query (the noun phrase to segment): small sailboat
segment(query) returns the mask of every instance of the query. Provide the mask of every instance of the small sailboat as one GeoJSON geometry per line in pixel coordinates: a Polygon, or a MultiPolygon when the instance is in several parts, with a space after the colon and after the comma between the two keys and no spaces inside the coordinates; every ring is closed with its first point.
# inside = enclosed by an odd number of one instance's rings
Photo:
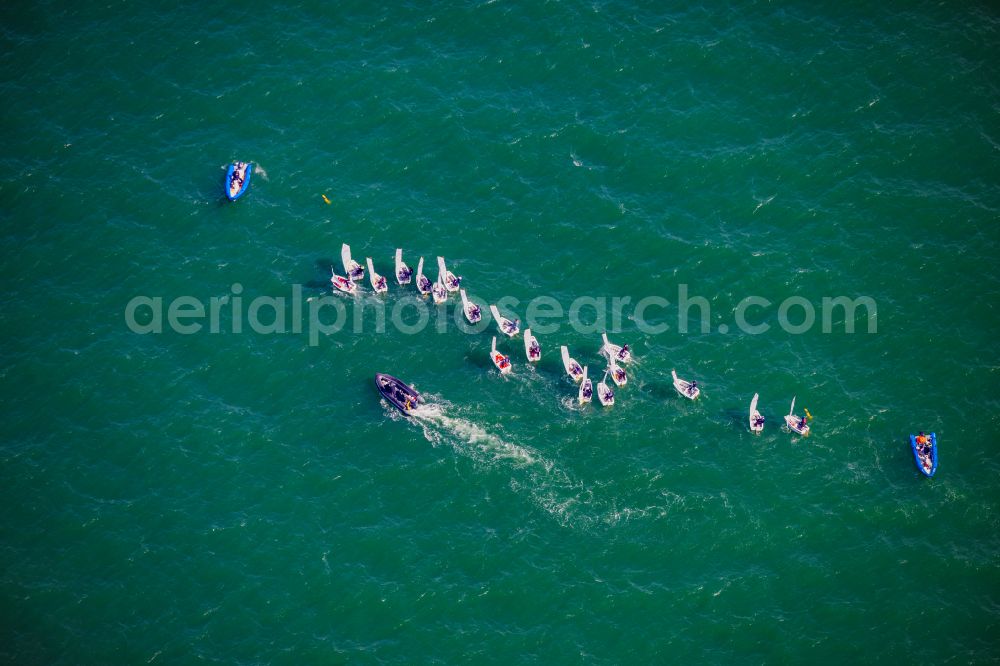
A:
{"type": "Polygon", "coordinates": [[[524,338],[526,357],[529,362],[535,362],[540,360],[541,356],[541,349],[536,337],[531,334],[530,328],[524,330],[524,338]]]}
{"type": "Polygon", "coordinates": [[[373,288],[376,293],[386,293],[388,290],[387,281],[385,277],[376,273],[373,267],[372,258],[366,258],[366,262],[369,273],[370,281],[373,288]]]}
{"type": "Polygon", "coordinates": [[[441,304],[447,302],[448,293],[441,281],[440,276],[432,287],[432,296],[435,304],[441,304]]]}
{"type": "Polygon", "coordinates": [[[431,293],[432,286],[431,282],[423,273],[423,257],[421,257],[418,263],[416,278],[416,287],[419,293],[426,296],[431,293]]]}
{"type": "Polygon", "coordinates": [[[765,420],[762,414],[758,411],[757,407],[759,395],[755,393],[750,404],[749,413],[749,426],[751,431],[756,434],[760,434],[764,427],[765,420]]]}
{"type": "Polygon", "coordinates": [[[397,248],[395,256],[395,273],[397,281],[399,285],[410,284],[412,277],[412,270],[402,261],[402,248],[397,248]]]}
{"type": "Polygon", "coordinates": [[[496,346],[496,337],[492,337],[491,359],[502,375],[510,373],[512,368],[509,357],[497,351],[496,346]]]}
{"type": "Polygon", "coordinates": [[[364,270],[360,264],[352,259],[349,245],[343,243],[341,253],[342,262],[346,275],[353,281],[360,281],[364,275],[364,270]]]}
{"type": "Polygon", "coordinates": [[[587,366],[584,366],[583,371],[582,380],[579,388],[578,399],[580,405],[591,402],[593,393],[593,386],[592,381],[587,377],[588,370],[587,366]]]}
{"type": "Polygon", "coordinates": [[[606,333],[602,333],[602,345],[600,353],[605,356],[610,360],[614,360],[620,363],[627,363],[631,361],[631,352],[628,345],[621,346],[613,344],[609,341],[606,333]]]}
{"type": "Polygon", "coordinates": [[[607,385],[606,380],[608,374],[606,370],[605,376],[599,384],[597,389],[598,393],[598,398],[603,406],[610,406],[614,404],[614,391],[607,385]]]}
{"type": "Polygon", "coordinates": [[[519,332],[519,320],[515,320],[513,321],[502,316],[495,305],[490,305],[490,311],[500,331],[509,337],[515,337],[519,332]]]}
{"type": "Polygon", "coordinates": [[[617,365],[613,356],[609,360],[608,372],[616,385],[621,387],[627,384],[627,376],[624,369],[617,365]]]}
{"type": "Polygon", "coordinates": [[[467,320],[472,324],[478,323],[481,319],[481,309],[479,305],[469,300],[464,289],[460,290],[463,307],[463,311],[467,320]]]}
{"type": "Polygon", "coordinates": [[[225,193],[228,200],[234,201],[243,195],[248,189],[253,168],[252,163],[238,161],[229,165],[227,171],[225,181],[225,193]]]}
{"type": "Polygon", "coordinates": [[[689,381],[679,378],[674,370],[672,370],[673,383],[676,390],[683,396],[692,400],[696,399],[700,394],[700,389],[699,389],[696,381],[689,381]]]}
{"type": "Polygon", "coordinates": [[[452,292],[458,291],[460,287],[461,278],[455,276],[453,272],[448,271],[445,265],[444,257],[438,256],[437,259],[439,271],[439,278],[447,290],[447,291],[452,292]]]}
{"type": "Polygon", "coordinates": [[[802,436],[808,436],[810,431],[806,416],[799,417],[794,414],[795,397],[793,397],[789,413],[784,417],[787,427],[792,431],[802,436]]]}
{"type": "Polygon", "coordinates": [[[337,275],[331,266],[331,283],[336,290],[346,293],[354,294],[357,290],[357,285],[352,281],[346,277],[337,275]]]}
{"type": "Polygon", "coordinates": [[[581,381],[583,377],[583,369],[577,361],[569,356],[569,352],[567,346],[561,346],[560,350],[563,363],[566,373],[575,381],[581,381]]]}

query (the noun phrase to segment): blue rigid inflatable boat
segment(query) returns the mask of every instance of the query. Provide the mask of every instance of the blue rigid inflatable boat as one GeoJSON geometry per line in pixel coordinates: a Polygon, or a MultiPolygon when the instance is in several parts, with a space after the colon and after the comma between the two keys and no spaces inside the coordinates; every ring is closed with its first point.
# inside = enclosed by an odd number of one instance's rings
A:
{"type": "Polygon", "coordinates": [[[225,181],[225,195],[230,201],[234,201],[244,194],[248,189],[253,169],[252,163],[237,162],[230,165],[227,170],[225,181]]]}
{"type": "Polygon", "coordinates": [[[916,441],[916,435],[909,435],[912,450],[917,468],[927,477],[932,477],[936,472],[938,465],[938,454],[936,438],[936,434],[932,432],[929,437],[929,459],[927,453],[922,457],[916,441]]]}

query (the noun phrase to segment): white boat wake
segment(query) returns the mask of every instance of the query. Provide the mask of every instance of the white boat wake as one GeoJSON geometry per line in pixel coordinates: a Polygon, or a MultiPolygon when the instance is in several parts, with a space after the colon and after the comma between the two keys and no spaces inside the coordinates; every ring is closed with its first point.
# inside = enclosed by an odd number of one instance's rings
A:
{"type": "MultiPolygon", "coordinates": [[[[490,429],[461,416],[452,415],[456,408],[436,395],[428,402],[410,411],[411,420],[422,429],[425,439],[434,446],[448,445],[459,455],[494,472],[509,475],[509,486],[514,493],[527,496],[533,504],[545,511],[563,526],[585,530],[614,526],[642,518],[661,518],[669,513],[669,506],[628,507],[624,505],[621,498],[598,498],[601,484],[591,487],[536,450],[505,437],[500,426],[490,429]]],[[[407,419],[386,405],[393,419],[407,419]]]]}

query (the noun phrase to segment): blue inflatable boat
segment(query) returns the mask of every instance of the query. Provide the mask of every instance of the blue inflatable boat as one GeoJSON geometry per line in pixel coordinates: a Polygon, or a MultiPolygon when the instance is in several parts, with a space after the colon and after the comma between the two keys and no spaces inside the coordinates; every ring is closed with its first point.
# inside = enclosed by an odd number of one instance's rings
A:
{"type": "Polygon", "coordinates": [[[226,196],[230,201],[234,201],[244,194],[248,189],[253,168],[251,163],[237,162],[229,165],[226,175],[225,182],[225,192],[226,196]]]}
{"type": "Polygon", "coordinates": [[[932,477],[936,472],[938,465],[938,454],[936,438],[936,434],[932,432],[929,437],[929,443],[922,447],[917,444],[916,436],[910,435],[910,442],[917,468],[927,477],[932,477]]]}

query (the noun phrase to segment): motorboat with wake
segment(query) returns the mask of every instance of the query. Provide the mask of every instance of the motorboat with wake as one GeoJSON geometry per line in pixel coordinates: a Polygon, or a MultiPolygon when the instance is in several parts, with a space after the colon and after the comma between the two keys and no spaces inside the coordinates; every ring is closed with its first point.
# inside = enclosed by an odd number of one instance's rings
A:
{"type": "Polygon", "coordinates": [[[337,275],[331,266],[331,283],[336,290],[346,293],[353,294],[357,292],[357,285],[352,281],[346,277],[337,275]]]}
{"type": "Polygon", "coordinates": [[[560,350],[565,372],[575,381],[581,381],[583,377],[583,368],[576,360],[570,357],[567,346],[561,346],[560,350]]]}
{"type": "Polygon", "coordinates": [[[402,260],[402,248],[397,248],[395,255],[395,274],[398,284],[402,286],[411,282],[412,276],[412,270],[402,260]]]}
{"type": "Polygon", "coordinates": [[[438,255],[437,259],[439,271],[439,278],[448,292],[455,292],[459,290],[460,286],[461,278],[456,276],[451,272],[447,270],[444,258],[438,255]]]}
{"type": "Polygon", "coordinates": [[[524,339],[526,355],[528,362],[535,362],[540,360],[541,356],[541,349],[536,337],[531,334],[530,328],[524,330],[524,339]]]}
{"type": "Polygon", "coordinates": [[[387,281],[385,277],[376,273],[373,267],[372,258],[366,258],[366,262],[369,273],[370,281],[373,288],[376,293],[386,293],[388,290],[387,281]]]}
{"type": "Polygon", "coordinates": [[[253,169],[252,163],[239,161],[229,165],[225,179],[225,193],[228,200],[234,201],[242,196],[248,189],[253,169]]]}
{"type": "Polygon", "coordinates": [[[441,304],[446,302],[448,297],[448,293],[439,276],[438,280],[432,285],[432,296],[435,304],[441,304]]]}
{"type": "Polygon", "coordinates": [[[614,344],[609,341],[606,333],[602,333],[602,346],[599,352],[610,360],[614,360],[620,363],[627,363],[631,361],[631,352],[628,345],[619,346],[614,344]]]}
{"type": "Polygon", "coordinates": [[[793,432],[802,436],[808,436],[810,431],[810,427],[806,416],[799,417],[794,414],[795,397],[793,397],[789,413],[784,418],[787,427],[793,432]]]}
{"type": "Polygon", "coordinates": [[[431,293],[432,287],[431,281],[422,272],[424,260],[422,256],[418,261],[418,265],[416,277],[416,287],[419,293],[426,296],[431,293]]]}
{"type": "Polygon", "coordinates": [[[683,396],[692,400],[696,399],[700,394],[700,389],[699,389],[696,381],[689,381],[679,378],[675,370],[671,372],[675,389],[683,396]]]}
{"type": "Polygon", "coordinates": [[[460,290],[463,307],[463,311],[467,320],[472,324],[478,323],[481,319],[481,309],[479,305],[469,300],[464,289],[460,290]]]}
{"type": "Polygon", "coordinates": [[[518,319],[513,321],[502,316],[495,305],[490,305],[490,311],[500,331],[509,337],[515,337],[520,331],[518,319]]]}
{"type": "Polygon", "coordinates": [[[921,473],[928,477],[932,477],[935,473],[938,465],[938,457],[936,437],[936,433],[932,432],[929,438],[921,431],[918,436],[910,435],[909,437],[916,464],[921,473]]]}
{"type": "Polygon", "coordinates": [[[496,346],[496,336],[493,336],[492,340],[491,355],[491,359],[502,375],[510,373],[512,368],[509,357],[497,351],[496,346]]]}
{"type": "Polygon", "coordinates": [[[762,414],[758,411],[757,407],[759,395],[755,393],[750,404],[749,413],[749,426],[751,431],[756,434],[760,434],[764,427],[765,419],[762,414]]]}
{"type": "Polygon", "coordinates": [[[375,385],[383,398],[406,415],[410,415],[411,410],[421,404],[422,400],[417,391],[397,378],[387,374],[375,373],[375,385]]]}
{"type": "Polygon", "coordinates": [[[627,382],[627,376],[624,369],[617,365],[613,356],[609,360],[608,371],[615,384],[620,387],[625,386],[627,382]]]}
{"type": "Polygon", "coordinates": [[[364,273],[363,267],[351,257],[351,251],[349,245],[343,243],[341,253],[342,262],[346,275],[353,281],[359,281],[363,279],[364,273]]]}
{"type": "Polygon", "coordinates": [[[582,379],[579,389],[578,398],[579,405],[591,402],[593,393],[593,383],[588,377],[588,367],[584,365],[582,379]]]}
{"type": "Polygon", "coordinates": [[[601,382],[599,382],[597,389],[599,400],[603,406],[610,406],[614,404],[614,392],[606,383],[608,372],[606,371],[605,375],[601,382]]]}

